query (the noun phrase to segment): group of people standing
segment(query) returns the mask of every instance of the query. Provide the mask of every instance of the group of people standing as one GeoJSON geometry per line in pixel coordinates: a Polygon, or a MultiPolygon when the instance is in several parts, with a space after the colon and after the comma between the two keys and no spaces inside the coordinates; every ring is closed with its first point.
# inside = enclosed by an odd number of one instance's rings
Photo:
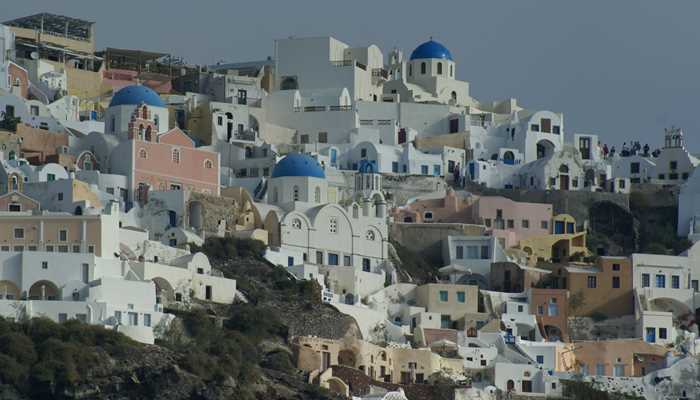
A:
{"type": "MultiPolygon", "coordinates": [[[[627,157],[637,155],[639,154],[645,157],[649,157],[650,155],[654,157],[658,156],[660,151],[657,149],[650,153],[650,148],[648,144],[642,146],[639,141],[631,141],[629,145],[625,142],[623,143],[622,148],[619,154],[622,157],[627,157]]],[[[616,155],[616,150],[615,146],[608,148],[608,144],[603,144],[601,148],[604,158],[613,157],[616,155]]]]}

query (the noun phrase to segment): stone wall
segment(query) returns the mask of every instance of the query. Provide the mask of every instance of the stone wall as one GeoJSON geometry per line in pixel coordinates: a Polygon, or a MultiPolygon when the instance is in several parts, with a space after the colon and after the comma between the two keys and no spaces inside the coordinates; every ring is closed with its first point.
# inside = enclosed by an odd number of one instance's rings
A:
{"type": "Polygon", "coordinates": [[[430,262],[435,265],[443,266],[446,262],[443,258],[442,243],[450,235],[482,236],[486,227],[482,225],[461,224],[455,223],[392,223],[390,226],[390,237],[403,246],[415,252],[420,253],[430,262]]]}

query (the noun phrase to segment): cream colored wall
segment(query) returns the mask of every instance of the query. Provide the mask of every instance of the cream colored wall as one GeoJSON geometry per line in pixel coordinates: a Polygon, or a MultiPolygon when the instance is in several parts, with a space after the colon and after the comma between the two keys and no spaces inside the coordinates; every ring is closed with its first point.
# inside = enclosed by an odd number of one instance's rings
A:
{"type": "MultiPolygon", "coordinates": [[[[26,218],[12,216],[0,219],[0,245],[7,246],[15,246],[19,245],[28,246],[37,246],[38,251],[42,249],[40,241],[40,218],[27,216],[26,218]],[[14,239],[14,228],[24,228],[24,239],[14,239]]],[[[82,233],[82,217],[73,218],[44,218],[44,245],[54,245],[54,251],[58,252],[58,246],[63,245],[69,246],[68,252],[72,252],[72,245],[81,245],[82,233]],[[59,230],[67,230],[67,241],[59,241],[59,230]]],[[[96,255],[101,257],[101,219],[87,217],[86,228],[87,229],[85,247],[81,252],[87,252],[87,246],[94,246],[96,255]]]]}
{"type": "Polygon", "coordinates": [[[438,284],[427,284],[417,288],[416,293],[416,301],[418,306],[425,307],[428,312],[431,312],[450,315],[451,319],[455,321],[461,320],[467,314],[471,314],[478,313],[478,286],[464,285],[438,284]],[[444,302],[440,301],[440,291],[448,291],[448,301],[444,302]],[[465,292],[465,302],[461,303],[457,301],[457,292],[465,292]]]}

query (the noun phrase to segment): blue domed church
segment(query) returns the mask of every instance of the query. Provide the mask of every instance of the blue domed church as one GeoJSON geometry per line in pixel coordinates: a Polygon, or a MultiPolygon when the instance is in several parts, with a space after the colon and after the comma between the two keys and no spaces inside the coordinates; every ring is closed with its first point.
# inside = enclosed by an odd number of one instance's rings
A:
{"type": "Polygon", "coordinates": [[[441,43],[431,39],[417,46],[411,53],[410,57],[407,61],[400,50],[394,49],[389,55],[389,74],[391,78],[384,86],[384,93],[395,93],[400,95],[400,100],[404,102],[437,103],[459,106],[472,105],[473,101],[469,94],[469,82],[456,80],[456,64],[449,49],[441,43]]]}
{"type": "MultiPolygon", "coordinates": [[[[317,160],[306,154],[290,153],[278,161],[268,182],[267,204],[256,204],[267,231],[271,249],[267,255],[270,261],[284,266],[315,265],[321,270],[325,268],[349,268],[375,276],[377,281],[382,281],[387,266],[388,250],[388,233],[386,201],[380,191],[364,191],[372,197],[359,195],[353,202],[344,206],[329,200],[329,188],[324,169],[317,160]]],[[[375,181],[380,176],[366,169],[358,174],[375,181]]]]}

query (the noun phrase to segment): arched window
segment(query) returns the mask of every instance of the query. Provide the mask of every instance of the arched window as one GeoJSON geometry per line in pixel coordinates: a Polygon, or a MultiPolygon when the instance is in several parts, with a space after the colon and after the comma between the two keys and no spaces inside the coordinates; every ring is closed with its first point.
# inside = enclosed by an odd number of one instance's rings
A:
{"type": "Polygon", "coordinates": [[[421,64],[421,74],[426,74],[426,64],[427,63],[423,62],[421,64]]]}
{"type": "Polygon", "coordinates": [[[451,98],[453,102],[456,102],[457,100],[457,95],[456,91],[452,91],[451,94],[451,98]]]}
{"type": "Polygon", "coordinates": [[[154,123],[157,130],[161,129],[160,128],[159,125],[159,117],[160,116],[156,115],[154,117],[154,123]]]}
{"type": "Polygon", "coordinates": [[[172,161],[179,164],[180,162],[180,151],[177,149],[173,149],[172,154],[172,161]]]}
{"type": "Polygon", "coordinates": [[[14,150],[12,150],[9,152],[8,159],[11,160],[15,160],[16,154],[14,150]]]}
{"type": "Polygon", "coordinates": [[[438,75],[442,75],[443,71],[443,66],[442,62],[438,62],[437,65],[437,73],[438,75]]]}
{"type": "Polygon", "coordinates": [[[139,125],[138,134],[138,138],[143,141],[145,129],[143,125],[139,125]]]}
{"type": "Polygon", "coordinates": [[[409,76],[412,76],[412,64],[409,64],[409,76]]]}
{"type": "Polygon", "coordinates": [[[147,151],[143,148],[142,147],[139,151],[139,157],[143,159],[146,159],[147,157],[147,151]]]}
{"type": "Polygon", "coordinates": [[[356,204],[354,204],[352,208],[353,208],[352,213],[353,211],[353,218],[359,218],[359,206],[356,204]]]}
{"type": "Polygon", "coordinates": [[[150,142],[151,140],[151,133],[152,129],[151,126],[149,126],[146,128],[145,135],[145,140],[150,142]]]}
{"type": "Polygon", "coordinates": [[[320,203],[321,201],[321,192],[320,187],[316,187],[315,190],[315,201],[316,203],[320,203]]]}
{"type": "Polygon", "coordinates": [[[18,177],[15,175],[13,175],[11,180],[12,184],[11,190],[18,190],[18,177]]]}
{"type": "Polygon", "coordinates": [[[569,172],[569,168],[566,164],[562,164],[559,169],[560,172],[563,173],[567,173],[569,172]]]}
{"type": "Polygon", "coordinates": [[[453,67],[454,66],[450,65],[449,70],[449,76],[452,77],[453,77],[453,67]]]}
{"type": "Polygon", "coordinates": [[[212,169],[213,167],[213,162],[211,160],[207,159],[206,161],[205,159],[204,165],[206,169],[212,169]]]}
{"type": "Polygon", "coordinates": [[[142,108],[142,117],[143,119],[147,119],[148,117],[148,111],[147,106],[144,105],[142,108]]]}
{"type": "Polygon", "coordinates": [[[299,201],[299,187],[295,185],[293,188],[293,200],[295,201],[299,201]]]}
{"type": "Polygon", "coordinates": [[[113,134],[116,130],[116,121],[114,116],[112,116],[111,119],[111,131],[113,134]]]}
{"type": "Polygon", "coordinates": [[[278,201],[278,189],[276,188],[274,188],[273,193],[273,202],[277,203],[278,201]]]}

